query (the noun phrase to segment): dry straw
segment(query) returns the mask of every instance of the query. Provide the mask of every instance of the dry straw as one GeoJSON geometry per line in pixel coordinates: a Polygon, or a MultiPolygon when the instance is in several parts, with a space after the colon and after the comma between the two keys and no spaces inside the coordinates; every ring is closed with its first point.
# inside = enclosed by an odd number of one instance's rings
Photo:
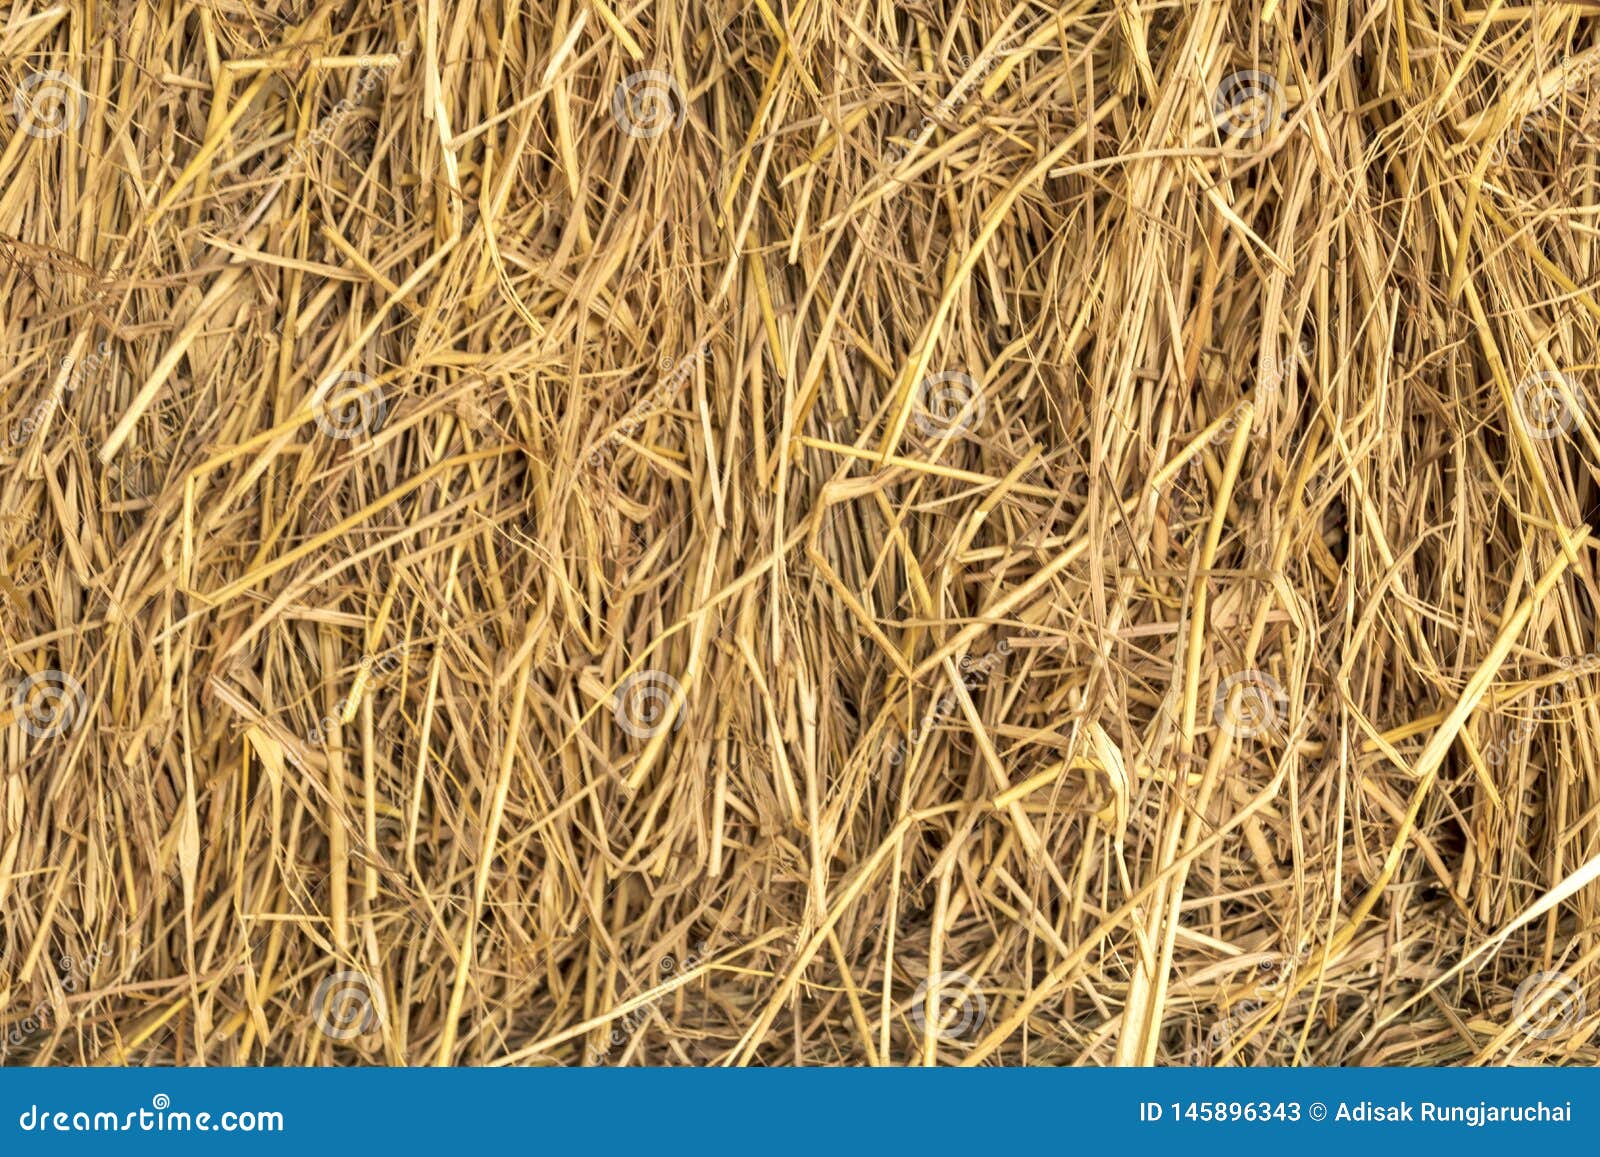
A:
{"type": "Polygon", "coordinates": [[[13,1064],[1595,1064],[1600,785],[1595,543],[1600,236],[1600,21],[1591,5],[1219,4],[757,4],[249,5],[120,0],[109,5],[0,6],[0,540],[0,1053],[13,1064]]]}

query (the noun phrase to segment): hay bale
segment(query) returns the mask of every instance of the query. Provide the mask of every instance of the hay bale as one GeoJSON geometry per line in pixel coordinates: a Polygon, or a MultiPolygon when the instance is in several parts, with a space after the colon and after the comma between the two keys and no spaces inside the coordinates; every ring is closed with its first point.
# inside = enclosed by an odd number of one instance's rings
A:
{"type": "Polygon", "coordinates": [[[127,0],[111,9],[5,9],[0,160],[0,630],[7,680],[0,723],[0,1046],[8,1062],[386,1064],[1226,1064],[1593,1063],[1599,653],[1594,636],[1597,33],[1588,10],[1311,5],[956,7],[546,4],[454,7],[193,5],[127,0]]]}

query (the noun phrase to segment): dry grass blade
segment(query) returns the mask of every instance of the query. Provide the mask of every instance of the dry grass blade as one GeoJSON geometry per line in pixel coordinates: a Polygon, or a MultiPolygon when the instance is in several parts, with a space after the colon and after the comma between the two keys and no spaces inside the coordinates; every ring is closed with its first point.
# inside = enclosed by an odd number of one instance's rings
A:
{"type": "Polygon", "coordinates": [[[836,4],[250,5],[121,0],[109,6],[0,7],[0,1052],[10,1064],[1596,1064],[1600,821],[1600,599],[1592,531],[1600,505],[1600,19],[1592,6],[969,4],[942,9],[836,4]]]}

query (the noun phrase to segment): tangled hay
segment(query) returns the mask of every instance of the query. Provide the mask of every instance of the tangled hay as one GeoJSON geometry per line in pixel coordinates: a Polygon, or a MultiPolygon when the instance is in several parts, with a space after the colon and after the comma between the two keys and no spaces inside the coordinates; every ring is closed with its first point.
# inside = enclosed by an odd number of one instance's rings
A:
{"type": "Polygon", "coordinates": [[[615,4],[266,5],[120,2],[4,9],[0,173],[0,628],[8,692],[0,719],[0,998],[9,1064],[1593,1064],[1600,778],[1595,510],[1600,20],[1592,6],[1225,4],[615,4]]]}

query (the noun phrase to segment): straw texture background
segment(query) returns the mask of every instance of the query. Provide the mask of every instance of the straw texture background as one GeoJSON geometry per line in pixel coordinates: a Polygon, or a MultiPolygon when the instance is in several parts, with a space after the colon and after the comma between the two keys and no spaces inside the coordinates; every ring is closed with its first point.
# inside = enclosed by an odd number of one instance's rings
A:
{"type": "Polygon", "coordinates": [[[339,4],[74,2],[0,9],[0,1046],[7,1064],[1595,1064],[1600,852],[1600,645],[1594,639],[1600,216],[1600,14],[1592,3],[1119,2],[904,4],[858,0],[339,4]]]}

